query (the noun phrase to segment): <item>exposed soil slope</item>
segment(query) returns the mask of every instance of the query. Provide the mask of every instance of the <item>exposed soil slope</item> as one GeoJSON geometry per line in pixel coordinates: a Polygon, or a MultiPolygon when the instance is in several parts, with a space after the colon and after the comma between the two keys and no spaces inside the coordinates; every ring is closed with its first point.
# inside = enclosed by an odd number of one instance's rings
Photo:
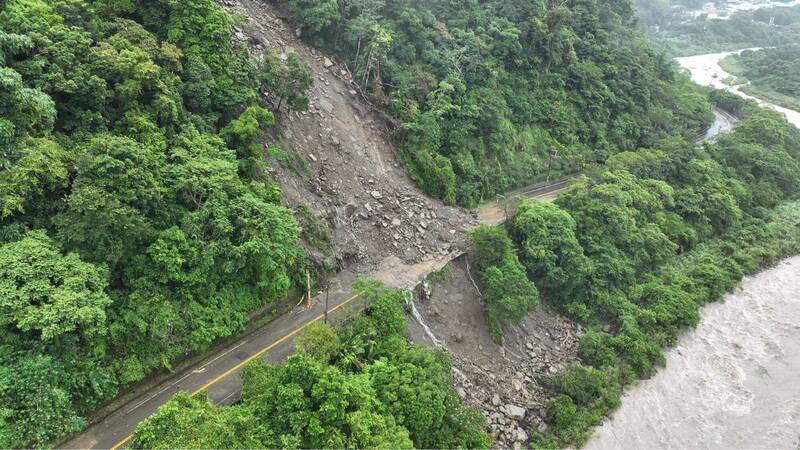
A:
{"type": "MultiPolygon", "coordinates": [[[[337,256],[340,260],[356,261],[364,272],[374,269],[387,257],[394,256],[406,263],[415,263],[448,254],[464,242],[464,231],[475,221],[465,209],[447,206],[424,195],[407,176],[396,157],[388,122],[355,91],[348,71],[331,56],[327,56],[305,44],[272,7],[261,1],[243,0],[221,0],[220,4],[236,16],[245,17],[245,24],[232,28],[236,46],[247,45],[255,55],[269,48],[282,55],[295,51],[303,63],[309,66],[314,76],[314,85],[309,93],[311,107],[305,113],[285,112],[278,115],[280,135],[274,138],[289,156],[288,163],[268,158],[273,176],[283,189],[285,201],[292,206],[307,205],[330,229],[337,256]]],[[[320,260],[327,257],[309,246],[313,258],[320,260]]]]}
{"type": "MultiPolygon", "coordinates": [[[[273,170],[272,176],[281,184],[287,204],[296,205],[307,204],[330,228],[339,258],[355,262],[349,267],[395,286],[413,286],[420,276],[439,268],[466,248],[465,232],[479,223],[467,210],[445,205],[424,195],[406,175],[396,156],[391,139],[391,127],[380,113],[355,91],[348,71],[331,56],[325,55],[305,44],[268,4],[251,0],[225,0],[221,3],[233,13],[246,17],[246,24],[233,30],[237,45],[249,45],[251,52],[259,53],[268,48],[283,54],[294,51],[311,69],[316,81],[309,94],[311,105],[307,113],[285,113],[279,116],[280,144],[295,160],[290,164],[268,158],[273,170]]],[[[543,311],[534,312],[519,326],[506,332],[507,338],[503,348],[492,343],[485,321],[481,301],[466,275],[465,259],[449,264],[445,279],[433,288],[431,298],[419,305],[424,319],[453,356],[457,389],[467,403],[485,411],[495,435],[495,444],[506,447],[519,446],[528,441],[527,430],[543,427],[544,404],[549,396],[538,380],[575,360],[580,331],[572,325],[543,311]]],[[[412,321],[413,338],[421,342],[427,340],[420,325],[412,321]]]]}
{"type": "MultiPolygon", "coordinates": [[[[456,388],[466,403],[485,412],[497,447],[506,448],[523,446],[529,441],[528,430],[544,430],[545,404],[551,394],[540,384],[543,379],[577,360],[578,341],[582,332],[580,327],[541,309],[536,310],[525,318],[520,325],[504,330],[505,341],[502,348],[491,341],[481,299],[467,275],[466,257],[462,257],[448,265],[441,280],[433,284],[428,295],[422,294],[417,306],[424,322],[428,325],[434,336],[452,355],[456,388]]],[[[431,340],[418,322],[411,321],[411,336],[414,341],[432,344],[431,340]]]]}

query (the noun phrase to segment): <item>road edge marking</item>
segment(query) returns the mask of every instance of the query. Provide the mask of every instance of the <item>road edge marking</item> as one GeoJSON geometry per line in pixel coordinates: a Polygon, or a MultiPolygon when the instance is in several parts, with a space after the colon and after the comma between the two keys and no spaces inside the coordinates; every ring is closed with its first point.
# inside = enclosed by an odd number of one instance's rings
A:
{"type": "MultiPolygon", "coordinates": [[[[325,317],[324,313],[315,317],[276,341],[268,345],[223,373],[189,394],[190,397],[193,397],[234,373],[250,362],[268,352],[297,334],[308,326],[317,322],[325,317]]],[[[345,306],[363,295],[363,292],[354,295],[348,299],[328,310],[329,314],[345,306]]],[[[133,438],[133,434],[130,434],[110,448],[110,450],[117,450],[133,438]]]]}

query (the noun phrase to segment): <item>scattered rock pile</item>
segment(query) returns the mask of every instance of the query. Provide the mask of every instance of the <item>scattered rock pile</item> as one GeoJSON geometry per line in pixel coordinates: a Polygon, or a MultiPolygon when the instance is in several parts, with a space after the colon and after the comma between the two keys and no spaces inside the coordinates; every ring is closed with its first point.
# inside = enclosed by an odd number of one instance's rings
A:
{"type": "MultiPolygon", "coordinates": [[[[432,287],[429,299],[420,302],[418,306],[424,319],[435,335],[453,356],[454,386],[464,402],[483,411],[491,429],[496,447],[524,447],[529,443],[531,431],[546,431],[546,404],[553,394],[543,386],[543,380],[577,360],[578,341],[582,332],[580,327],[540,309],[531,313],[518,325],[504,330],[504,346],[498,346],[491,341],[480,298],[467,277],[465,261],[460,259],[451,263],[442,281],[432,287]]],[[[413,323],[411,329],[412,338],[420,342],[428,341],[413,323]]]]}
{"type": "Polygon", "coordinates": [[[530,429],[542,432],[547,429],[546,416],[546,402],[552,394],[541,384],[546,378],[562,369],[575,359],[579,332],[569,324],[551,317],[546,317],[546,313],[537,313],[528,322],[548,323],[557,327],[553,330],[527,330],[523,328],[507,331],[505,345],[497,350],[500,357],[495,366],[483,366],[468,358],[454,357],[454,382],[457,390],[467,403],[484,411],[497,446],[508,448],[523,445],[528,442],[530,429]],[[518,339],[525,340],[525,344],[519,349],[518,339]]]}
{"type": "Polygon", "coordinates": [[[383,114],[372,107],[359,93],[346,66],[303,43],[299,38],[302,33],[287,26],[265,2],[256,0],[219,0],[220,4],[234,13],[247,17],[245,23],[232,29],[234,45],[248,46],[254,55],[270,48],[282,56],[295,51],[303,63],[309,66],[314,77],[314,84],[309,93],[310,107],[306,112],[281,112],[278,117],[280,134],[269,139],[277,142],[290,157],[291,163],[268,159],[272,176],[282,188],[285,201],[291,205],[307,204],[316,215],[326,219],[338,259],[356,262],[364,273],[370,271],[388,256],[396,256],[406,263],[417,263],[462,247],[466,241],[464,231],[477,223],[470,212],[430,199],[415,186],[398,162],[390,136],[390,125],[383,114]]]}
{"type": "Polygon", "coordinates": [[[375,179],[366,180],[360,177],[360,182],[368,192],[368,196],[356,195],[363,203],[351,204],[353,211],[358,211],[357,217],[352,217],[351,226],[361,233],[375,232],[374,240],[382,241],[386,248],[392,247],[400,252],[404,260],[412,261],[419,255],[446,255],[463,237],[463,218],[446,209],[442,211],[429,200],[417,195],[412,191],[391,189],[386,193],[385,186],[377,188],[375,179]]]}

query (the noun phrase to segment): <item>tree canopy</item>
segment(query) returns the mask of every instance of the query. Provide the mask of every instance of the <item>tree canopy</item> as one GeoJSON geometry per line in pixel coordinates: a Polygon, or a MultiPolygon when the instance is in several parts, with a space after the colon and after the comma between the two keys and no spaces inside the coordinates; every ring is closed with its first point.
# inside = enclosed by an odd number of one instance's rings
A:
{"type": "Polygon", "coordinates": [[[348,64],[361,88],[375,97],[402,125],[399,134],[403,160],[409,173],[428,194],[465,206],[475,206],[482,200],[543,177],[552,167],[555,173],[580,170],[589,164],[603,162],[612,154],[648,145],[665,136],[694,136],[712,117],[703,96],[692,93],[688,80],[677,72],[666,59],[656,55],[634,26],[634,13],[629,1],[604,2],[596,0],[561,2],[494,1],[453,3],[448,1],[404,2],[378,0],[284,0],[294,22],[309,41],[339,54],[348,64]],[[558,155],[551,167],[550,154],[558,155]]]}
{"type": "Polygon", "coordinates": [[[172,360],[241,330],[250,312],[284,297],[305,262],[298,242],[301,231],[290,210],[281,205],[281,192],[265,174],[260,140],[275,123],[271,103],[257,92],[279,86],[291,109],[305,107],[304,94],[311,82],[306,68],[293,56],[287,61],[252,58],[244,48],[231,48],[231,17],[211,1],[11,0],[0,5],[0,273],[0,447],[41,447],[84,426],[83,416],[115,395],[118,387],[141,379],[150,372],[169,368],[172,360]]]}
{"type": "Polygon", "coordinates": [[[484,431],[486,421],[479,412],[463,407],[453,387],[450,362],[443,350],[434,350],[408,343],[403,292],[386,288],[374,282],[356,285],[369,301],[370,307],[366,314],[336,331],[325,325],[315,325],[306,329],[297,344],[300,352],[281,365],[269,366],[262,359],[252,363],[244,369],[241,402],[235,405],[215,407],[207,399],[179,394],[136,428],[131,445],[138,448],[488,448],[491,442],[484,431]],[[311,343],[320,341],[324,336],[338,345],[325,346],[324,357],[319,352],[309,353],[311,343]]]}

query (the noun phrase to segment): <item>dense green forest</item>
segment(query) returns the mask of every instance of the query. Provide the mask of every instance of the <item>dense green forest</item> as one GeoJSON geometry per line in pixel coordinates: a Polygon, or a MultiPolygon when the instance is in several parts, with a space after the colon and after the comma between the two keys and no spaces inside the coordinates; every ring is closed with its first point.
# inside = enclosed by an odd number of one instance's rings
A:
{"type": "MultiPolygon", "coordinates": [[[[800,249],[800,132],[777,114],[722,92],[715,92],[711,99],[743,117],[736,131],[713,144],[698,144],[680,139],[666,139],[649,149],[617,154],[554,203],[525,201],[505,226],[477,228],[472,234],[477,269],[490,324],[515,323],[540,301],[588,327],[579,344],[580,362],[544,380],[553,393],[547,405],[549,426],[544,434],[530,429],[535,449],[581,446],[603,417],[618,406],[623,387],[652,374],[664,361],[662,348],[675,344],[680,330],[698,324],[700,307],[723,296],[740,282],[742,277],[800,249]]],[[[295,343],[299,352],[286,363],[272,368],[259,361],[245,369],[242,401],[235,406],[215,407],[205,398],[176,397],[136,429],[133,445],[138,448],[209,447],[217,448],[378,446],[427,448],[482,447],[490,445],[482,416],[461,406],[453,390],[446,353],[408,344],[402,293],[371,282],[353,286],[370,300],[368,312],[336,330],[324,325],[310,325],[295,343]]]]}
{"type": "MultiPolygon", "coordinates": [[[[738,101],[744,118],[733,134],[721,137],[718,143],[701,146],[673,139],[663,141],[653,148],[613,155],[602,169],[586,176],[579,184],[552,204],[530,201],[522,204],[505,228],[515,245],[516,254],[548,305],[589,327],[580,344],[579,354],[583,363],[558,374],[548,381],[556,396],[549,404],[550,429],[536,436],[537,446],[546,448],[581,445],[601,418],[618,405],[621,387],[652,374],[664,361],[661,348],[674,344],[681,329],[698,324],[700,305],[716,300],[739,283],[743,275],[800,250],[800,205],[795,200],[800,192],[800,132],[776,113],[738,101]]],[[[524,288],[506,295],[510,300],[529,292],[524,288]]],[[[486,257],[487,249],[477,246],[478,257],[486,257]]]]}
{"type": "Polygon", "coordinates": [[[800,110],[800,44],[790,46],[771,48],[754,51],[747,50],[738,55],[733,55],[720,62],[724,70],[738,77],[737,83],[748,83],[740,88],[749,94],[791,109],[800,110]]]}
{"type": "Polygon", "coordinates": [[[304,38],[343,57],[360,86],[383,104],[402,125],[398,135],[406,168],[418,184],[429,194],[460,205],[473,206],[490,196],[543,177],[549,170],[551,154],[555,171],[574,171],[605,160],[613,154],[650,145],[667,136],[695,136],[711,118],[707,104],[672,67],[670,61],[653,53],[645,39],[636,30],[634,12],[629,1],[576,0],[565,2],[498,0],[479,2],[454,2],[442,0],[419,2],[328,0],[288,0],[278,3],[288,9],[304,38]]]}
{"type": "MultiPolygon", "coordinates": [[[[290,210],[281,205],[281,191],[264,175],[261,147],[255,143],[276,120],[259,100],[261,85],[301,86],[289,74],[302,81],[309,75],[291,59],[285,64],[273,57],[251,58],[246,52],[230,49],[230,17],[209,0],[151,1],[12,0],[3,2],[0,15],[0,448],[39,446],[84,427],[86,414],[116,394],[119,388],[157,370],[168,369],[174,358],[207,348],[214,340],[241,330],[249,313],[268,303],[285,298],[295,273],[304,267],[304,256],[298,244],[299,228],[290,210]]],[[[302,98],[302,91],[283,89],[285,97],[302,98]]]]}
{"type": "MultiPolygon", "coordinates": [[[[685,10],[672,6],[688,3],[662,0],[635,0],[635,4],[640,20],[640,25],[652,39],[654,48],[671,56],[685,56],[717,52],[738,50],[755,47],[769,47],[800,43],[800,6],[786,7],[764,8],[752,11],[740,11],[735,13],[728,19],[710,19],[704,16],[692,17],[686,15],[685,10]],[[774,18],[774,26],[769,24],[774,18]]],[[[707,2],[701,1],[699,5],[688,5],[696,8],[707,2]]]]}
{"type": "Polygon", "coordinates": [[[354,286],[370,304],[368,312],[336,331],[326,324],[310,325],[297,339],[298,354],[290,357],[287,363],[272,367],[259,360],[245,368],[241,403],[232,406],[215,407],[205,398],[191,398],[184,394],[178,395],[136,429],[131,446],[137,448],[487,448],[492,443],[485,432],[485,419],[480,412],[463,408],[452,384],[451,364],[445,351],[408,343],[404,292],[385,288],[374,282],[363,282],[354,286]]]}
{"type": "MultiPolygon", "coordinates": [[[[489,320],[499,341],[501,325],[518,321],[541,301],[591,328],[581,343],[582,364],[552,378],[551,428],[536,438],[542,447],[581,444],[591,426],[616,404],[622,386],[651,373],[662,360],[661,347],[673,343],[679,329],[697,323],[697,308],[733,287],[743,274],[800,248],[798,204],[800,133],[778,116],[717,93],[713,99],[744,116],[736,132],[713,145],[697,146],[690,140],[711,121],[710,104],[666,58],[655,54],[638,30],[629,0],[398,2],[380,0],[288,0],[284,3],[304,38],[341,56],[363,89],[397,120],[401,156],[411,176],[431,195],[466,206],[546,175],[591,168],[579,185],[553,205],[527,202],[505,228],[481,228],[472,233],[489,320]]],[[[86,426],[86,417],[124,388],[242,329],[251,313],[285,298],[307,263],[300,244],[302,230],[265,170],[262,142],[282,109],[304,110],[312,77],[295,56],[257,55],[230,46],[232,18],[211,0],[5,0],[0,6],[0,447],[44,447],[86,426]]],[[[408,344],[402,293],[367,283],[355,287],[371,300],[368,312],[338,330],[315,325],[297,340],[298,354],[276,368],[257,363],[246,369],[241,403],[230,407],[213,407],[206,399],[178,396],[135,431],[135,447],[378,447],[457,448],[490,446],[481,414],[463,407],[453,389],[447,354],[408,344]]]]}

